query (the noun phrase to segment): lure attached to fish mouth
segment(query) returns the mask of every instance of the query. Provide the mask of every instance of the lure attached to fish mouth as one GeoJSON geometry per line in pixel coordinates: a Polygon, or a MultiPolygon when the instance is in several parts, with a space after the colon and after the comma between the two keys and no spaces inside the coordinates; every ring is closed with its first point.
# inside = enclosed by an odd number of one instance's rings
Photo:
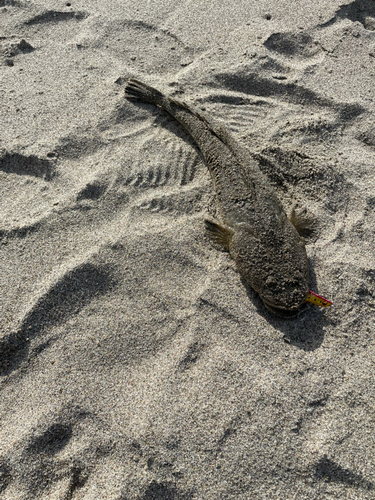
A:
{"type": "Polygon", "coordinates": [[[307,299],[306,297],[306,302],[310,302],[317,305],[321,307],[328,307],[332,306],[333,303],[330,301],[310,290],[307,299]]]}
{"type": "Polygon", "coordinates": [[[259,294],[267,308],[275,314],[296,312],[307,301],[321,305],[331,303],[309,291],[308,280],[308,261],[304,242],[299,233],[303,222],[294,211],[289,219],[281,204],[260,169],[258,164],[246,149],[238,144],[228,131],[221,125],[214,124],[196,110],[185,103],[164,95],[159,91],[135,79],[129,79],[125,89],[125,96],[131,100],[137,100],[159,106],[180,122],[199,147],[210,173],[219,202],[222,222],[206,221],[206,226],[212,238],[226,249],[235,261],[239,272],[248,284],[259,294]],[[319,303],[318,297],[324,301],[319,303]]]}
{"type": "Polygon", "coordinates": [[[304,303],[309,302],[321,307],[328,307],[334,304],[330,301],[310,290],[307,297],[304,301],[303,300],[297,308],[293,309],[288,309],[280,308],[279,304],[272,303],[268,301],[263,296],[263,302],[267,309],[273,313],[278,316],[285,317],[289,317],[294,316],[303,305],[304,303]]]}

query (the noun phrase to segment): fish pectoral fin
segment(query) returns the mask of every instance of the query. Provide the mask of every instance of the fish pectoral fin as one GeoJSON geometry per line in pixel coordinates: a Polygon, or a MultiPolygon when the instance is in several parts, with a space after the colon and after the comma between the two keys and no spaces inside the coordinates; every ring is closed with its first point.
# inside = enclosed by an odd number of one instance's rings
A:
{"type": "Polygon", "coordinates": [[[307,236],[314,232],[315,219],[314,215],[305,208],[302,208],[297,205],[292,210],[288,218],[293,225],[296,229],[300,236],[307,236]]]}
{"type": "Polygon", "coordinates": [[[233,229],[226,226],[221,225],[213,221],[205,220],[205,226],[209,233],[211,238],[217,243],[222,246],[225,250],[229,251],[229,247],[230,241],[234,233],[233,229]]]}

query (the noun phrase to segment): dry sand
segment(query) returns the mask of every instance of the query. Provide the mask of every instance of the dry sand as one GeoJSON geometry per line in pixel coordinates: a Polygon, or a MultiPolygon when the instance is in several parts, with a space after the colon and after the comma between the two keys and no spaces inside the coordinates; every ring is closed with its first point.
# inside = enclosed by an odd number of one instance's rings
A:
{"type": "Polygon", "coordinates": [[[148,500],[287,499],[375,499],[375,379],[374,375],[375,241],[375,2],[368,0],[231,1],[181,0],[36,1],[0,0],[0,142],[0,415],[0,498],[5,500],[68,499],[148,500]],[[208,115],[222,121],[256,158],[288,210],[297,201],[315,213],[318,225],[306,243],[311,266],[311,288],[335,302],[329,310],[307,305],[294,319],[281,320],[271,316],[255,293],[244,286],[229,255],[213,246],[204,230],[203,219],[216,211],[210,176],[193,141],[167,114],[150,105],[134,104],[124,100],[125,81],[134,76],[205,110],[208,115]]]}

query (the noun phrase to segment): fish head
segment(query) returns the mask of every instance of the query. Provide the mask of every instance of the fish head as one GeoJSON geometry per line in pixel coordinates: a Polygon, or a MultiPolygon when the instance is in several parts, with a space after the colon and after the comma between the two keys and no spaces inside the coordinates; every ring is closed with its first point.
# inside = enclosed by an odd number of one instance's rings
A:
{"type": "Polygon", "coordinates": [[[305,303],[309,292],[308,275],[308,263],[305,245],[293,226],[284,228],[282,234],[276,234],[272,231],[264,232],[257,232],[251,231],[247,228],[242,228],[234,233],[230,245],[230,253],[236,262],[238,270],[247,283],[259,294],[265,305],[272,313],[283,315],[287,312],[295,312],[305,303]]]}

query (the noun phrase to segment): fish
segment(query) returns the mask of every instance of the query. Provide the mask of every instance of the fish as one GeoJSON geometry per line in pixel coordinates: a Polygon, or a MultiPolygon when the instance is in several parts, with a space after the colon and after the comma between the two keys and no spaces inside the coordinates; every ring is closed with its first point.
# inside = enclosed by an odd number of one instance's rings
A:
{"type": "Polygon", "coordinates": [[[191,106],[135,79],[129,79],[125,87],[125,97],[129,100],[153,104],[164,110],[181,124],[197,145],[210,172],[219,207],[219,220],[205,220],[205,225],[212,239],[228,251],[235,262],[240,275],[248,286],[257,292],[268,310],[277,315],[284,316],[297,313],[309,296],[309,268],[304,239],[301,235],[304,225],[303,217],[293,210],[289,218],[281,203],[272,189],[266,177],[261,171],[258,163],[245,146],[240,145],[223,124],[216,123],[191,106]]]}

